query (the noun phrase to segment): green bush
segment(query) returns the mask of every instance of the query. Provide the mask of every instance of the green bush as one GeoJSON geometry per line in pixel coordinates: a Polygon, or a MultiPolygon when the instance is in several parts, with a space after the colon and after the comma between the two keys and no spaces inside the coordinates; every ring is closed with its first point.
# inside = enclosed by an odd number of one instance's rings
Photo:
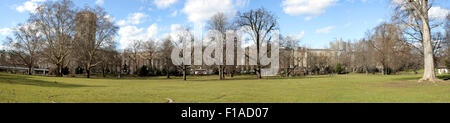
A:
{"type": "Polygon", "coordinates": [[[337,74],[341,74],[342,73],[344,69],[342,67],[340,63],[337,63],[334,69],[335,73],[337,74]]]}

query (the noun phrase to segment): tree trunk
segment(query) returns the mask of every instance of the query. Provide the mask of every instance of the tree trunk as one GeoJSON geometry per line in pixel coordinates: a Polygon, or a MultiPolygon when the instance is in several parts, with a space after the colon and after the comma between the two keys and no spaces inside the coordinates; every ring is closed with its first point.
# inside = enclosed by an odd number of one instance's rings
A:
{"type": "Polygon", "coordinates": [[[167,79],[170,79],[170,74],[171,73],[167,72],[167,79]]]}
{"type": "Polygon", "coordinates": [[[186,81],[187,79],[186,75],[187,67],[186,65],[183,65],[183,80],[186,81]]]}
{"type": "Polygon", "coordinates": [[[370,74],[369,73],[368,68],[366,65],[365,70],[366,75],[370,74]]]}
{"type": "Polygon", "coordinates": [[[103,78],[106,78],[105,69],[106,68],[102,68],[102,72],[103,78]]]}
{"type": "Polygon", "coordinates": [[[223,70],[221,65],[219,65],[219,80],[223,80],[223,70]]]}
{"type": "Polygon", "coordinates": [[[423,78],[419,80],[419,82],[428,81],[434,82],[437,81],[435,71],[434,57],[433,53],[433,49],[431,41],[431,37],[430,28],[428,22],[429,21],[423,21],[423,40],[424,58],[424,74],[423,78]]]}
{"type": "Polygon", "coordinates": [[[32,66],[28,66],[28,75],[32,75],[32,66]]]}
{"type": "Polygon", "coordinates": [[[118,73],[117,71],[118,75],[118,78],[121,78],[122,70],[122,66],[120,64],[119,69],[118,73]]]}
{"type": "Polygon", "coordinates": [[[257,71],[256,69],[258,79],[262,79],[261,70],[261,66],[259,64],[257,67],[257,71]]]}
{"type": "Polygon", "coordinates": [[[63,69],[62,65],[63,67],[62,63],[58,63],[57,66],[57,76],[59,77],[63,77],[62,69],[63,69]]]}
{"type": "Polygon", "coordinates": [[[86,68],[87,78],[90,78],[90,68],[88,67],[86,68]]]}
{"type": "Polygon", "coordinates": [[[226,76],[225,69],[226,71],[225,66],[222,66],[221,70],[222,68],[222,80],[225,80],[226,76]]]}

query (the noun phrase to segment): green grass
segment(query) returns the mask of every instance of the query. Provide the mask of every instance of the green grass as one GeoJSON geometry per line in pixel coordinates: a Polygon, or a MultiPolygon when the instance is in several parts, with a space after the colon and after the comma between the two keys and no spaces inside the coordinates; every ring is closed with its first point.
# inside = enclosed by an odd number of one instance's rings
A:
{"type": "MultiPolygon", "coordinates": [[[[0,73],[0,103],[49,103],[53,102],[60,103],[163,103],[167,102],[167,98],[173,99],[177,103],[373,103],[450,103],[450,84],[448,81],[437,83],[418,83],[419,75],[401,75],[389,76],[353,74],[349,75],[300,77],[288,79],[273,77],[269,79],[253,80],[254,76],[239,76],[232,80],[217,80],[215,76],[190,76],[186,82],[178,78],[174,79],[164,79],[164,77],[139,78],[127,79],[107,79],[63,78],[19,75],[0,73]]],[[[448,79],[450,75],[441,76],[439,77],[448,79]]]]}

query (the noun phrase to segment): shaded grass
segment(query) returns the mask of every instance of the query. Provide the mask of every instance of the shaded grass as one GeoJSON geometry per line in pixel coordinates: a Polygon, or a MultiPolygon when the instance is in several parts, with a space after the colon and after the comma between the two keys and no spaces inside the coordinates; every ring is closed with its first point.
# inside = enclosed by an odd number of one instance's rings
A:
{"type": "Polygon", "coordinates": [[[98,86],[91,86],[74,84],[64,83],[59,83],[56,81],[52,82],[50,81],[36,80],[32,79],[32,76],[21,76],[5,74],[0,74],[1,81],[0,82],[0,83],[9,84],[28,85],[32,86],[49,87],[68,88],[87,87],[100,87],[98,86]]]}
{"type": "MultiPolygon", "coordinates": [[[[447,81],[434,84],[421,84],[417,82],[421,75],[397,75],[387,76],[352,74],[348,75],[324,76],[313,76],[289,78],[273,77],[257,80],[251,75],[237,76],[232,80],[217,80],[218,76],[189,76],[187,81],[182,81],[180,76],[172,79],[165,79],[165,77],[157,77],[126,79],[107,79],[63,78],[19,75],[0,73],[0,102],[4,102],[48,103],[52,102],[61,103],[95,103],[99,102],[106,103],[163,103],[167,102],[167,98],[175,100],[176,103],[350,103],[354,102],[361,103],[368,103],[373,102],[380,103],[391,102],[395,103],[412,102],[427,103],[450,102],[450,85],[447,81]]],[[[450,75],[443,75],[442,77],[447,77],[450,75]]]]}

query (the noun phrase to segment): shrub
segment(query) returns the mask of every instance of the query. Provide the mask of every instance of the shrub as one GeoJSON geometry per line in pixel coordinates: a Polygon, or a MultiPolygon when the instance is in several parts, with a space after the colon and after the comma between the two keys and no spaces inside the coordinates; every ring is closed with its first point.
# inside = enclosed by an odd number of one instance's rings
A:
{"type": "Polygon", "coordinates": [[[64,67],[62,70],[62,74],[66,75],[70,74],[70,69],[68,67],[64,67]]]}
{"type": "Polygon", "coordinates": [[[144,67],[143,65],[139,71],[139,76],[144,77],[142,76],[147,76],[149,73],[150,72],[147,66],[144,65],[144,67]]]}
{"type": "Polygon", "coordinates": [[[334,69],[335,73],[337,74],[341,74],[342,73],[344,69],[342,67],[340,63],[337,63],[334,69]]]}
{"type": "Polygon", "coordinates": [[[84,69],[82,67],[78,66],[75,70],[75,74],[83,74],[84,73],[84,69]]]}

